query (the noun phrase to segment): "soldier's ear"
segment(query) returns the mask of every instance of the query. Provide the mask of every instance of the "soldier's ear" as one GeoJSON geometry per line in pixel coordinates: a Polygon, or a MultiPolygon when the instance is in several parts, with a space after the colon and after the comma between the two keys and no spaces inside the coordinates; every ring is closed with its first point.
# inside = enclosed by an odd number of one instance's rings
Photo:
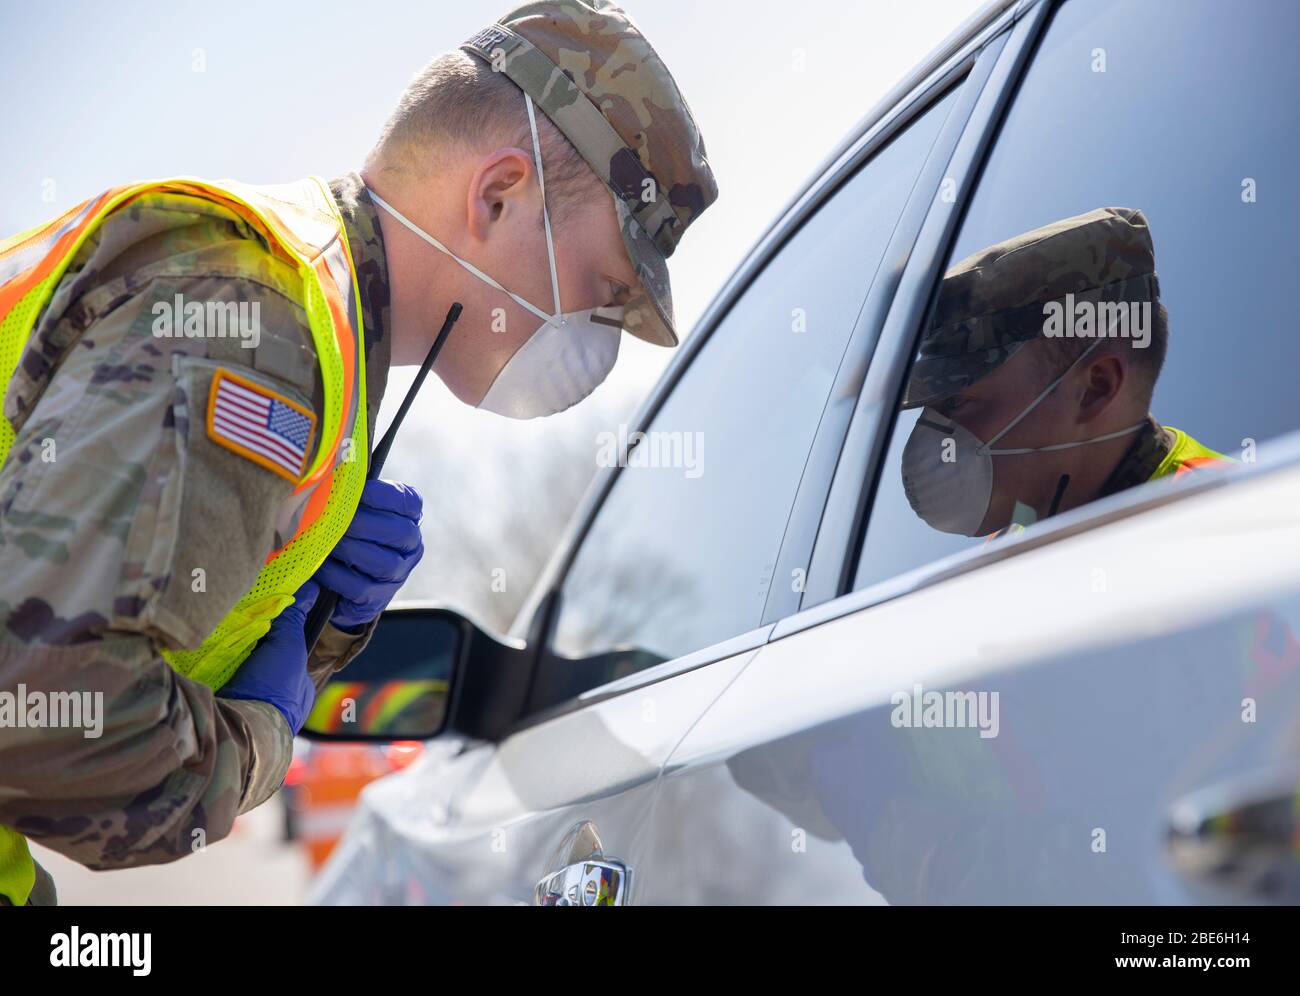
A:
{"type": "Polygon", "coordinates": [[[1106,352],[1085,362],[1078,418],[1079,422],[1084,423],[1094,420],[1108,410],[1119,396],[1127,380],[1129,373],[1126,361],[1112,352],[1106,352]]]}
{"type": "Polygon", "coordinates": [[[501,222],[512,223],[524,214],[534,170],[531,157],[518,148],[504,147],[481,158],[472,172],[467,189],[467,229],[472,238],[482,241],[490,237],[501,222]]]}

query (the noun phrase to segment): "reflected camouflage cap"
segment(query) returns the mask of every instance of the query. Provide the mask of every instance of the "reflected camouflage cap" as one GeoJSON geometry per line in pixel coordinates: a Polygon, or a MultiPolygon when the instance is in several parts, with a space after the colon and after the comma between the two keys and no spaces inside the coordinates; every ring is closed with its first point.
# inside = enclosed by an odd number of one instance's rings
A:
{"type": "Polygon", "coordinates": [[[670,73],[627,13],[607,0],[542,0],[520,6],[460,46],[506,74],[541,108],[612,191],[628,253],[641,283],[623,312],[625,329],[654,345],[677,345],[667,262],[687,226],[717,198],[717,188],[697,126],[670,73]]]}
{"type": "Polygon", "coordinates": [[[1138,209],[1107,207],[1054,222],[983,249],[954,265],[943,277],[937,304],[922,339],[905,393],[903,408],[914,408],[933,403],[974,383],[1009,359],[1026,342],[1045,333],[1044,304],[1073,295],[1074,303],[1156,302],[1158,292],[1153,245],[1145,215],[1138,209]]]}

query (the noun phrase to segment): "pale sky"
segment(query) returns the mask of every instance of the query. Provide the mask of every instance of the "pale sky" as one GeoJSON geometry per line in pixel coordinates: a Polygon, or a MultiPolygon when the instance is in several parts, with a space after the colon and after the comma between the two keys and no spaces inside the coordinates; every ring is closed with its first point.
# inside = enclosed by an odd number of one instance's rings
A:
{"type": "MultiPolygon", "coordinates": [[[[421,65],[505,13],[509,0],[288,4],[141,0],[121,3],[4,4],[0,9],[0,77],[10,98],[5,154],[0,161],[0,235],[32,226],[108,186],[135,179],[180,174],[264,183],[289,181],[313,172],[328,177],[359,165],[402,88],[421,65]]],[[[979,5],[977,0],[898,0],[812,5],[773,0],[630,0],[626,7],[673,72],[699,123],[720,188],[720,198],[690,229],[670,263],[679,330],[686,332],[745,253],[825,157],[873,104],[979,5]]],[[[618,367],[590,401],[559,416],[520,424],[464,407],[433,378],[405,426],[385,476],[402,476],[430,489],[428,454],[433,447],[443,460],[490,461],[493,453],[546,454],[556,434],[589,433],[593,418],[617,422],[641,399],[670,353],[624,336],[618,367]]],[[[386,411],[400,399],[408,380],[399,374],[390,381],[386,411]]]]}

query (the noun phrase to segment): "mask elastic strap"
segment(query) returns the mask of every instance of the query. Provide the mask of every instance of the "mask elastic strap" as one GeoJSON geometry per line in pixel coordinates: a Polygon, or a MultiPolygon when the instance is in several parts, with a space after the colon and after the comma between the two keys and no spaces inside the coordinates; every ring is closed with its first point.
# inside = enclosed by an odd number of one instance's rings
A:
{"type": "MultiPolygon", "coordinates": [[[[1073,361],[1017,416],[983,446],[986,452],[993,453],[992,447],[998,440],[1004,436],[1035,409],[1047,395],[1059,385],[1073,368],[1077,365],[1099,345],[1101,340],[1097,339],[1073,361]]],[[[1032,449],[995,451],[1001,453],[1032,452],[1037,448],[1032,449]]]]}
{"type": "Polygon", "coordinates": [[[469,272],[484,282],[505,294],[520,305],[548,324],[555,325],[555,319],[504,287],[496,280],[452,252],[439,241],[417,226],[389,204],[371,188],[367,187],[367,191],[373,201],[400,223],[439,251],[448,256],[469,272]]]}
{"type": "Polygon", "coordinates": [[[525,93],[526,106],[530,127],[535,157],[539,188],[541,193],[544,225],[553,295],[554,318],[559,321],[562,313],[560,299],[555,255],[552,234],[547,206],[541,150],[533,102],[530,95],[525,93]]]}
{"type": "Polygon", "coordinates": [[[1018,455],[1031,453],[1056,451],[1097,442],[1105,441],[1135,432],[1147,424],[1147,419],[1132,426],[1119,430],[1087,439],[1039,447],[987,450],[992,455],[1018,455]]]}

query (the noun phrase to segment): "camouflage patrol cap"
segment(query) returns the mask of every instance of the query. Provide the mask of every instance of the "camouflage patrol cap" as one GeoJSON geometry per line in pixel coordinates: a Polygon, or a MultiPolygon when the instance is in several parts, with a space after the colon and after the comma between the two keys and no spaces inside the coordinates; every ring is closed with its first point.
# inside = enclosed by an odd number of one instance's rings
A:
{"type": "Polygon", "coordinates": [[[608,0],[540,0],[517,8],[460,46],[502,72],[532,98],[612,191],[628,253],[640,281],[624,311],[624,328],[653,344],[671,346],[677,343],[666,260],[691,222],[717,198],[717,188],[698,128],[671,74],[628,15],[608,0]]]}
{"type": "Polygon", "coordinates": [[[1044,304],[1073,295],[1074,302],[1154,302],[1158,296],[1153,245],[1145,216],[1140,210],[1107,206],[1020,234],[974,253],[949,269],[941,284],[937,305],[922,339],[905,393],[903,409],[921,407],[961,390],[990,373],[1016,353],[1023,344],[1045,333],[1044,304]]]}

